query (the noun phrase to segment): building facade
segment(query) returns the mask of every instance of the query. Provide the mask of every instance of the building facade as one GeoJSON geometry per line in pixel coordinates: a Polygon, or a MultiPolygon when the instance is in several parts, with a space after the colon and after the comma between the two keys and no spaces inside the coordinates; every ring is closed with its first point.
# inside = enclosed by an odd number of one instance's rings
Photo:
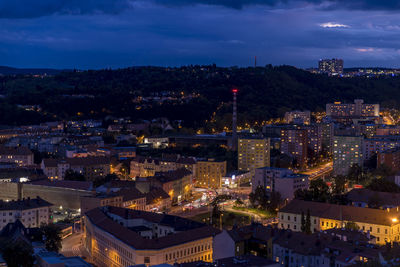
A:
{"type": "Polygon", "coordinates": [[[263,167],[270,166],[270,139],[260,138],[240,138],[238,141],[238,169],[241,171],[247,171],[254,175],[255,169],[263,167]]]}
{"type": "Polygon", "coordinates": [[[280,142],[281,144],[281,153],[291,156],[296,160],[298,168],[304,169],[307,165],[308,135],[307,129],[295,127],[296,128],[290,128],[282,129],[281,132],[280,142]]]}
{"type": "Polygon", "coordinates": [[[196,165],[196,179],[195,186],[202,188],[212,188],[216,189],[221,188],[222,184],[222,178],[226,175],[226,171],[227,165],[226,161],[217,161],[210,159],[206,161],[198,161],[196,165]]]}
{"type": "Polygon", "coordinates": [[[288,169],[267,167],[256,169],[254,177],[252,181],[252,191],[255,192],[256,188],[260,186],[270,193],[273,192],[279,192],[282,199],[289,200],[293,199],[296,190],[305,190],[309,188],[309,176],[301,174],[293,173],[293,171],[288,169]]]}
{"type": "Polygon", "coordinates": [[[14,223],[18,218],[24,226],[28,228],[39,227],[43,224],[48,224],[50,221],[51,211],[50,207],[54,205],[40,198],[28,199],[14,200],[6,202],[4,201],[0,201],[0,230],[4,227],[9,223],[14,223]]]}
{"type": "Polygon", "coordinates": [[[218,231],[212,227],[182,218],[164,214],[159,214],[114,207],[106,207],[92,210],[85,215],[84,246],[88,251],[92,261],[96,266],[103,267],[113,266],[120,267],[143,264],[149,266],[160,264],[169,264],[191,262],[202,260],[206,262],[213,262],[213,237],[218,231]]]}
{"type": "Polygon", "coordinates": [[[363,154],[362,150],[364,138],[361,136],[334,136],[333,155],[333,171],[335,175],[347,175],[350,168],[354,164],[358,164],[361,168],[363,165],[363,154]]]}
{"type": "Polygon", "coordinates": [[[325,73],[331,75],[339,75],[343,73],[343,60],[341,59],[337,59],[333,58],[335,59],[323,59],[319,60],[318,67],[319,72],[321,73],[325,73]]]}
{"type": "Polygon", "coordinates": [[[355,223],[361,231],[368,233],[376,237],[376,242],[383,245],[387,242],[398,242],[400,239],[400,212],[396,209],[386,210],[366,208],[317,202],[305,201],[294,199],[287,205],[278,212],[278,216],[279,222],[278,227],[282,229],[289,229],[296,232],[301,231],[301,219],[302,215],[306,216],[309,212],[311,225],[310,230],[313,232],[321,231],[333,228],[344,228],[347,222],[355,223]]]}

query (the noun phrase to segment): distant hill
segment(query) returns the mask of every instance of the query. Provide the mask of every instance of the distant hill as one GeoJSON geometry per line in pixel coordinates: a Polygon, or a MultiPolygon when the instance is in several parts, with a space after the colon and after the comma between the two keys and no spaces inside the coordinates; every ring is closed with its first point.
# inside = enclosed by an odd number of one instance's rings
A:
{"type": "MultiPolygon", "coordinates": [[[[363,99],[367,103],[378,103],[385,108],[400,108],[400,77],[387,76],[370,78],[363,77],[343,78],[315,74],[289,66],[270,66],[251,68],[224,68],[213,65],[202,66],[164,67],[135,67],[111,70],[112,69],[63,72],[59,70],[52,70],[60,73],[39,79],[29,76],[0,76],[0,124],[11,125],[33,124],[45,121],[54,120],[87,119],[91,118],[100,119],[110,116],[119,117],[130,117],[133,121],[150,120],[166,116],[170,121],[182,121],[181,127],[193,130],[204,128],[204,132],[221,131],[231,125],[232,109],[232,88],[238,88],[238,125],[255,124],[270,119],[284,116],[286,111],[297,110],[323,111],[327,102],[340,101],[350,103],[359,98],[363,99]],[[19,108],[19,105],[40,105],[41,112],[29,111],[19,108]]],[[[22,73],[52,73],[47,70],[16,70],[22,73]]],[[[5,69],[0,66],[0,74],[5,69]]]]}
{"type": "Polygon", "coordinates": [[[51,75],[55,75],[60,73],[61,72],[66,71],[64,70],[53,69],[43,68],[16,68],[4,66],[0,66],[0,75],[45,75],[43,74],[51,75]]]}

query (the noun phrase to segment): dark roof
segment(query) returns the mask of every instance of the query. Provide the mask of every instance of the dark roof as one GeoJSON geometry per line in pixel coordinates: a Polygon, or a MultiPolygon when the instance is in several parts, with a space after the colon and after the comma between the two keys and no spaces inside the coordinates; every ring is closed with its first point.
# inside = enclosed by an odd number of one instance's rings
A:
{"type": "Polygon", "coordinates": [[[96,208],[86,213],[87,218],[93,224],[112,235],[126,244],[136,249],[142,250],[153,249],[161,249],[182,244],[188,242],[213,236],[220,231],[210,226],[174,216],[141,211],[138,211],[115,207],[107,207],[105,208],[96,208]],[[107,212],[125,218],[131,218],[129,219],[139,218],[161,224],[168,223],[174,227],[179,229],[180,232],[162,237],[153,239],[147,239],[142,237],[137,233],[122,225],[108,217],[107,212]],[[173,223],[187,221],[186,229],[181,231],[179,226],[173,223]]]}
{"type": "Polygon", "coordinates": [[[82,157],[76,158],[56,159],[45,159],[43,160],[45,167],[57,167],[58,164],[66,163],[72,166],[82,166],[101,165],[105,165],[110,164],[110,157],[99,156],[97,157],[82,157]]]}
{"type": "Polygon", "coordinates": [[[58,187],[79,190],[91,191],[92,189],[92,182],[86,181],[79,181],[59,180],[54,180],[42,179],[44,180],[31,181],[29,184],[41,186],[58,187]]]}
{"type": "Polygon", "coordinates": [[[131,188],[124,188],[115,193],[123,197],[123,202],[141,198],[145,198],[145,195],[139,191],[139,190],[134,187],[129,187],[131,188]]]}
{"type": "Polygon", "coordinates": [[[379,198],[382,205],[399,206],[400,206],[400,193],[396,193],[382,192],[374,191],[367,189],[363,188],[361,189],[354,189],[347,193],[347,199],[353,202],[361,202],[368,203],[372,196],[373,197],[377,197],[379,198]]]}
{"type": "Polygon", "coordinates": [[[324,203],[300,200],[294,199],[288,204],[280,210],[280,212],[296,214],[301,214],[301,212],[307,213],[308,209],[310,211],[310,215],[313,216],[322,218],[340,220],[356,222],[362,222],[380,225],[386,225],[390,226],[398,223],[400,216],[400,212],[393,209],[389,211],[377,209],[365,208],[324,203]],[[397,218],[397,221],[393,222],[392,219],[397,218]]]}
{"type": "Polygon", "coordinates": [[[252,255],[242,255],[244,256],[236,257],[231,257],[222,259],[218,259],[215,263],[209,263],[202,261],[197,261],[189,263],[185,263],[177,265],[173,265],[175,266],[184,267],[234,267],[239,266],[254,267],[267,266],[271,265],[271,266],[279,264],[269,259],[252,255]]]}
{"type": "Polygon", "coordinates": [[[22,147],[12,147],[0,146],[0,155],[33,155],[32,151],[26,147],[20,146],[22,147]]]}
{"type": "Polygon", "coordinates": [[[300,232],[293,232],[289,230],[285,230],[282,235],[273,242],[275,244],[292,251],[292,253],[296,253],[302,255],[318,255],[325,254],[329,256],[330,253],[335,259],[344,262],[348,262],[357,256],[362,256],[371,259],[378,259],[379,255],[379,250],[370,244],[360,243],[356,243],[354,240],[344,241],[336,236],[324,233],[325,232],[317,232],[310,235],[300,232]],[[339,252],[338,254],[332,253],[335,251],[339,252]]]}
{"type": "Polygon", "coordinates": [[[176,170],[164,172],[158,172],[154,175],[156,176],[148,177],[147,179],[153,180],[158,182],[165,183],[177,180],[184,178],[184,177],[192,174],[193,173],[185,168],[181,168],[176,170]]]}
{"type": "Polygon", "coordinates": [[[14,200],[6,202],[7,201],[0,200],[0,210],[24,210],[37,208],[44,207],[49,207],[54,205],[44,200],[39,197],[33,199],[29,198],[28,198],[20,200],[14,200]]]}
{"type": "Polygon", "coordinates": [[[156,199],[168,199],[171,197],[161,188],[154,188],[149,192],[145,194],[146,200],[146,205],[153,204],[156,199]]]}

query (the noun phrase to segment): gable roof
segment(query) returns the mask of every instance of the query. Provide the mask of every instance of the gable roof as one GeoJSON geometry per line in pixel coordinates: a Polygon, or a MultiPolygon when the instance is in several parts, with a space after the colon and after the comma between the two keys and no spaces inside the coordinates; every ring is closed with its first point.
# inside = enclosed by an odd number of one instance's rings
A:
{"type": "Polygon", "coordinates": [[[288,204],[280,210],[280,212],[296,214],[300,214],[303,212],[306,214],[309,209],[310,215],[315,217],[338,220],[357,222],[361,222],[380,225],[385,225],[390,226],[394,225],[399,224],[400,218],[400,212],[393,209],[389,211],[385,210],[348,206],[326,203],[306,201],[295,199],[288,204]]]}

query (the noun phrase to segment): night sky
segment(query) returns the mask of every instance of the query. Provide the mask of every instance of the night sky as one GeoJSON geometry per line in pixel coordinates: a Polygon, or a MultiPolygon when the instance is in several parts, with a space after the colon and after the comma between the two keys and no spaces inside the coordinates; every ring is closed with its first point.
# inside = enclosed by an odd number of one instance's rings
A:
{"type": "Polygon", "coordinates": [[[334,0],[330,1],[316,0],[303,1],[295,0],[122,0],[0,0],[0,65],[26,67],[79,68],[79,69],[152,65],[163,66],[176,66],[192,64],[208,64],[215,63],[220,66],[246,66],[253,65],[255,55],[259,65],[271,64],[276,65],[287,64],[299,67],[316,67],[318,59],[338,57],[345,59],[345,67],[373,66],[390,67],[400,67],[400,0],[334,0]]]}

